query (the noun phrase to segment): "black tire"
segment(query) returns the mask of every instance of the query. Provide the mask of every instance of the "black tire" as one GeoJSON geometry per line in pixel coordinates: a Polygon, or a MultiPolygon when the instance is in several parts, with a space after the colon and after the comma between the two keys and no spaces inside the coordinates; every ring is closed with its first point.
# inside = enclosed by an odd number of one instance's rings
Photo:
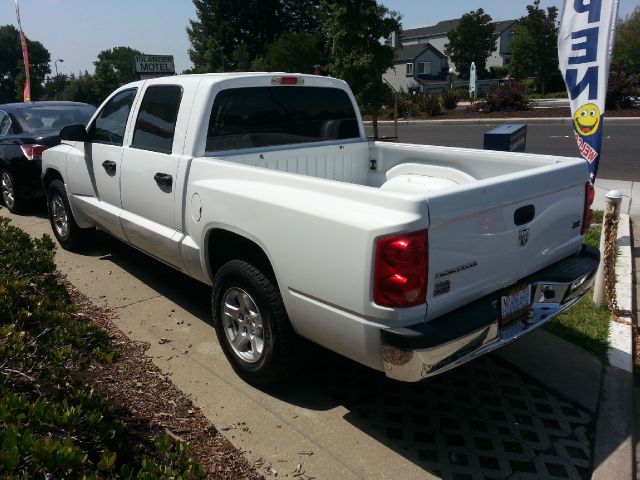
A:
{"type": "Polygon", "coordinates": [[[292,328],[279,291],[274,281],[253,265],[241,260],[231,260],[223,265],[215,275],[212,294],[212,309],[216,332],[221,346],[227,358],[238,375],[249,383],[262,387],[272,386],[283,382],[295,372],[300,343],[300,339],[292,328]],[[263,348],[258,360],[248,361],[235,351],[227,332],[230,332],[229,320],[225,326],[225,299],[232,298],[234,291],[245,291],[258,310],[263,329],[263,348]]]}
{"type": "Polygon", "coordinates": [[[95,230],[94,228],[83,229],[78,226],[73,216],[63,182],[57,179],[51,182],[47,190],[47,207],[50,223],[55,237],[63,248],[70,251],[77,251],[87,246],[92,237],[95,230]],[[66,218],[66,228],[63,228],[59,222],[60,219],[59,214],[63,214],[66,218]]]}
{"type": "Polygon", "coordinates": [[[11,213],[16,214],[23,210],[24,203],[24,199],[20,196],[19,191],[20,191],[19,186],[14,177],[9,171],[5,170],[0,171],[0,196],[4,205],[11,213]]]}

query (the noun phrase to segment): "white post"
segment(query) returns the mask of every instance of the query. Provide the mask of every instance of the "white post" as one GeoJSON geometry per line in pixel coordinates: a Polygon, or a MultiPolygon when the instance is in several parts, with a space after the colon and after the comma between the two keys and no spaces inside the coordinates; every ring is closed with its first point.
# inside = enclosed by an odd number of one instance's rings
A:
{"type": "Polygon", "coordinates": [[[594,285],[593,298],[594,304],[598,307],[606,307],[604,269],[605,261],[604,257],[605,253],[605,247],[606,231],[605,226],[607,223],[607,218],[612,215],[616,218],[619,216],[620,209],[622,198],[621,192],[617,190],[611,190],[606,195],[607,201],[603,217],[600,241],[601,260],[598,269],[594,285]]]}

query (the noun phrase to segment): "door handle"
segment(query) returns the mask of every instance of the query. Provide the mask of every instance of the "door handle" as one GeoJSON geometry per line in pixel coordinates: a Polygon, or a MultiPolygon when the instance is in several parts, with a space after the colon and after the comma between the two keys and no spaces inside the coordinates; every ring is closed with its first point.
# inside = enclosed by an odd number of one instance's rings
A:
{"type": "Polygon", "coordinates": [[[107,160],[102,163],[103,168],[107,171],[107,172],[112,173],[116,171],[116,162],[107,160]]]}
{"type": "Polygon", "coordinates": [[[168,174],[164,173],[157,173],[154,175],[154,179],[158,185],[170,187],[172,186],[172,176],[168,174]]]}

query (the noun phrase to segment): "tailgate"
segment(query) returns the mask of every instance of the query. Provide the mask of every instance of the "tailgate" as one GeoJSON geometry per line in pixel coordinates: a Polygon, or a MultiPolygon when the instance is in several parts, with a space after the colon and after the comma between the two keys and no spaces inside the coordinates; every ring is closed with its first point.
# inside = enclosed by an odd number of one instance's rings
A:
{"type": "Polygon", "coordinates": [[[554,165],[485,180],[429,198],[429,272],[427,301],[428,307],[427,320],[432,319],[497,290],[516,283],[520,279],[579,251],[582,243],[581,227],[584,205],[585,187],[588,177],[586,162],[564,162],[554,165]]]}

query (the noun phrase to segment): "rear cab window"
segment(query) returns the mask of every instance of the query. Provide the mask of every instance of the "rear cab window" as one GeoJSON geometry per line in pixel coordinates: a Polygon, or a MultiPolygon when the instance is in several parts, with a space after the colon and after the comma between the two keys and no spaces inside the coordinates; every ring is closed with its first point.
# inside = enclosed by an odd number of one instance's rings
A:
{"type": "Polygon", "coordinates": [[[140,106],[135,125],[131,147],[139,149],[163,153],[171,153],[173,144],[178,114],[183,92],[181,86],[171,85],[162,85],[158,86],[149,86],[146,90],[140,106]]]}
{"type": "Polygon", "coordinates": [[[206,151],[211,152],[340,140],[361,138],[356,112],[349,96],[345,91],[337,88],[288,86],[273,86],[224,89],[216,95],[212,108],[207,132],[206,151]]]}

